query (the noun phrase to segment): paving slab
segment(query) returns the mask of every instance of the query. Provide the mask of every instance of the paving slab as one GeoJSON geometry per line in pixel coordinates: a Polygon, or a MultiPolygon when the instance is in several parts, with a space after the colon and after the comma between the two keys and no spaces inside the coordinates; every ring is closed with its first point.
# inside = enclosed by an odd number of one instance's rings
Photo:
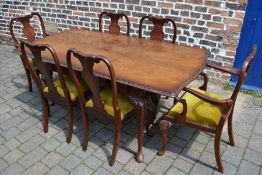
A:
{"type": "Polygon", "coordinates": [[[59,166],[57,166],[55,167],[48,172],[47,174],[50,175],[66,175],[70,173],[63,168],[59,166]]]}
{"type": "Polygon", "coordinates": [[[244,160],[245,161],[242,161],[237,173],[239,175],[258,175],[259,173],[260,167],[249,162],[244,160]]]}
{"type": "Polygon", "coordinates": [[[18,164],[16,163],[14,163],[0,173],[4,174],[2,175],[12,175],[21,174],[24,170],[24,168],[18,164]]]}

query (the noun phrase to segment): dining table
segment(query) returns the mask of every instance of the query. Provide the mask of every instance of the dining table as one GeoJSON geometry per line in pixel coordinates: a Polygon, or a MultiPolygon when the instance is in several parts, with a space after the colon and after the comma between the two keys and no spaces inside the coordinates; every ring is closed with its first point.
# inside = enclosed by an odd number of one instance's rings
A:
{"type": "MultiPolygon", "coordinates": [[[[71,29],[59,33],[55,33],[49,36],[33,41],[34,44],[49,44],[55,51],[62,67],[66,68],[66,54],[69,48],[73,48],[83,53],[90,55],[98,55],[106,57],[111,63],[114,69],[116,78],[118,84],[124,85],[133,89],[139,93],[132,93],[128,94],[131,102],[136,110],[139,111],[140,122],[144,123],[144,115],[140,113],[145,107],[149,98],[144,95],[141,95],[141,92],[146,92],[146,94],[154,94],[158,96],[176,97],[181,92],[183,88],[197,78],[206,66],[206,61],[210,53],[206,48],[193,47],[171,43],[126,36],[87,30],[85,29],[71,29]]],[[[94,74],[98,77],[104,79],[110,79],[110,76],[106,66],[102,64],[97,64],[94,68],[94,74]]],[[[142,162],[144,158],[142,149],[143,145],[143,130],[138,130],[138,149],[136,159],[138,162],[142,162]]],[[[45,62],[49,64],[55,64],[49,52],[43,52],[42,56],[45,62]]],[[[80,62],[76,59],[73,59],[73,67],[76,71],[82,69],[80,62]]],[[[155,115],[156,109],[156,105],[152,104],[153,108],[153,115],[155,115]]]]}

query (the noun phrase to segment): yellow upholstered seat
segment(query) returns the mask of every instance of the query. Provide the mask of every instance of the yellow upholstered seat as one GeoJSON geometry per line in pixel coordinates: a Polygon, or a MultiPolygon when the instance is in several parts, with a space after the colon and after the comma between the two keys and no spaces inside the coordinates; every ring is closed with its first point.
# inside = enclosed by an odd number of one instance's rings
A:
{"type": "MultiPolygon", "coordinates": [[[[185,99],[187,104],[187,109],[186,120],[189,121],[199,123],[203,125],[206,125],[216,127],[218,124],[222,114],[223,110],[223,108],[209,103],[204,101],[193,95],[187,92],[182,97],[182,99],[185,99]]],[[[181,113],[183,109],[183,105],[181,103],[177,103],[169,112],[168,114],[175,117],[177,116],[177,114],[181,113]]],[[[210,93],[207,92],[196,88],[191,88],[194,90],[211,98],[218,100],[223,100],[224,98],[218,95],[210,93]]]]}
{"type": "Polygon", "coordinates": [[[31,59],[30,58],[29,62],[32,66],[33,64],[33,60],[31,59]]]}
{"type": "MultiPolygon", "coordinates": [[[[73,81],[70,76],[66,75],[64,75],[64,77],[65,83],[69,91],[71,99],[74,100],[78,97],[78,92],[76,87],[73,81]]],[[[63,97],[65,97],[64,92],[59,79],[57,79],[53,81],[54,85],[57,89],[58,94],[62,96],[63,97]]],[[[84,81],[81,81],[82,90],[85,92],[88,88],[84,81]]],[[[44,90],[45,93],[49,92],[48,91],[48,87],[45,87],[44,90]]]]}
{"type": "MultiPolygon", "coordinates": [[[[106,88],[102,90],[101,89],[100,95],[101,99],[104,103],[104,108],[106,112],[112,116],[114,116],[114,111],[112,101],[112,90],[110,88],[106,88]]],[[[127,96],[123,94],[119,93],[118,94],[118,104],[121,111],[121,118],[123,117],[129,112],[133,109],[133,107],[130,103],[127,96]]],[[[91,98],[88,102],[87,100],[86,106],[91,107],[93,107],[93,102],[91,98]]]]}

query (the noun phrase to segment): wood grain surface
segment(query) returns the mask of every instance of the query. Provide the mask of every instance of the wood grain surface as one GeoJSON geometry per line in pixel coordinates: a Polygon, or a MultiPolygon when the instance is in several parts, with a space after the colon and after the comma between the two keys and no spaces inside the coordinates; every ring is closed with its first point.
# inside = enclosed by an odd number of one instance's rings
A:
{"type": "MultiPolygon", "coordinates": [[[[75,29],[51,35],[39,40],[34,41],[35,44],[49,44],[54,48],[62,65],[66,67],[66,53],[69,48],[74,48],[88,55],[99,55],[107,57],[114,67],[116,76],[118,82],[148,91],[168,96],[176,96],[182,88],[196,78],[201,72],[205,66],[209,53],[206,49],[196,48],[186,46],[178,45],[171,43],[156,41],[141,39],[133,37],[90,31],[82,29],[75,29]]],[[[100,65],[95,67],[96,75],[105,78],[109,78],[109,74],[107,68],[100,65]]],[[[47,62],[53,62],[52,58],[47,52],[42,54],[47,62]]],[[[83,69],[77,60],[73,60],[74,68],[76,69],[83,69]]]]}

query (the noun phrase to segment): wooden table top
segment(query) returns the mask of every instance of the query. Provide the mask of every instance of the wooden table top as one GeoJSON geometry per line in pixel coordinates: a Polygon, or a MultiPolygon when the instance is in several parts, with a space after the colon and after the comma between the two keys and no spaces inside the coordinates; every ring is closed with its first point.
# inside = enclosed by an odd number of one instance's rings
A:
{"type": "MultiPolygon", "coordinates": [[[[182,89],[185,86],[195,79],[198,76],[205,66],[209,52],[205,49],[195,48],[163,42],[141,39],[137,38],[90,31],[81,29],[75,29],[59,33],[57,33],[34,42],[36,44],[49,44],[54,48],[62,65],[66,66],[66,53],[69,48],[74,48],[86,54],[93,55],[101,55],[107,57],[113,65],[118,82],[124,84],[152,92],[167,96],[176,96],[182,89]]],[[[105,78],[109,78],[109,72],[103,64],[97,64],[95,68],[96,75],[105,78]]],[[[83,69],[77,60],[73,61],[74,69],[83,69]]],[[[43,56],[47,62],[52,62],[50,55],[47,53],[43,53],[43,56]]]]}

